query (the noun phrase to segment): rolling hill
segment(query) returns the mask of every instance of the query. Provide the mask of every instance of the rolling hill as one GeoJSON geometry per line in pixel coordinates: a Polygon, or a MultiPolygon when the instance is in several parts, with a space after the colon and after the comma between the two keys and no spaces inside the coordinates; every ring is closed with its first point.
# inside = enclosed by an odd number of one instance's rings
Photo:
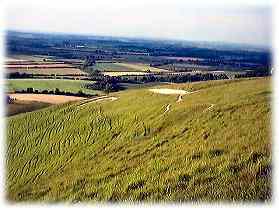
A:
{"type": "Polygon", "coordinates": [[[182,96],[153,93],[147,88],[128,90],[111,94],[115,100],[76,102],[54,106],[29,113],[17,115],[7,118],[6,174],[6,196],[11,201],[69,201],[73,202],[86,201],[206,201],[270,201],[271,194],[271,78],[223,81],[213,81],[185,84],[162,85],[157,87],[180,89],[193,92],[182,96]]]}

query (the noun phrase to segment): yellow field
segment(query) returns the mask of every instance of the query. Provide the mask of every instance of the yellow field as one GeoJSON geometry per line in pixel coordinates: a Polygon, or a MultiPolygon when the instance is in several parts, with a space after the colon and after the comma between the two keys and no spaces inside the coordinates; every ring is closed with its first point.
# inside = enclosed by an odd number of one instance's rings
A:
{"type": "Polygon", "coordinates": [[[7,68],[6,73],[13,73],[17,72],[31,74],[43,74],[48,75],[52,74],[63,75],[73,74],[77,75],[82,74],[87,74],[87,73],[80,70],[81,69],[76,68],[72,67],[74,68],[40,68],[26,69],[20,68],[8,69],[7,68]]]}

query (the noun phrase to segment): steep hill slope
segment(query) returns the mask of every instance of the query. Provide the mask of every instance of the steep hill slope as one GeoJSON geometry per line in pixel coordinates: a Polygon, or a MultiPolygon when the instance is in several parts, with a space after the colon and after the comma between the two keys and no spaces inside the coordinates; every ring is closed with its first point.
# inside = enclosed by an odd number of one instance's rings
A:
{"type": "Polygon", "coordinates": [[[7,182],[7,197],[11,200],[39,200],[54,201],[69,200],[74,202],[88,200],[131,201],[149,201],[246,200],[269,200],[271,196],[271,89],[270,78],[245,80],[204,82],[192,84],[166,85],[167,88],[177,88],[195,92],[184,96],[158,94],[145,89],[130,90],[112,94],[117,100],[92,101],[81,105],[78,101],[8,118],[7,133],[7,182]]]}

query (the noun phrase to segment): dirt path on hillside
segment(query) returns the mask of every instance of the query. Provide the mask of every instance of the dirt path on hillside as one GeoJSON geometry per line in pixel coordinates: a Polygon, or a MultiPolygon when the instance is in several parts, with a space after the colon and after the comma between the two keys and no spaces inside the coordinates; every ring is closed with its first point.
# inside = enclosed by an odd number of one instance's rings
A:
{"type": "Polygon", "coordinates": [[[79,104],[78,107],[80,107],[92,102],[97,102],[105,100],[109,100],[114,101],[118,99],[117,97],[109,96],[99,96],[101,97],[92,98],[84,101],[79,104]]]}
{"type": "Polygon", "coordinates": [[[171,104],[168,104],[165,111],[163,112],[165,113],[170,111],[171,104]]]}
{"type": "MultiPolygon", "coordinates": [[[[167,104],[166,108],[164,112],[164,115],[165,113],[170,111],[171,104],[167,104]]],[[[182,101],[182,95],[179,95],[177,101],[176,102],[178,103],[182,101]]]]}
{"type": "Polygon", "coordinates": [[[204,112],[209,111],[216,105],[214,104],[210,104],[210,106],[204,110],[204,112]]]}
{"type": "Polygon", "coordinates": [[[10,94],[8,95],[12,98],[15,98],[16,100],[25,101],[32,101],[48,103],[53,104],[60,104],[72,101],[78,101],[86,99],[87,98],[82,97],[70,96],[59,95],[43,94],[25,94],[18,93],[14,94],[10,94]]]}

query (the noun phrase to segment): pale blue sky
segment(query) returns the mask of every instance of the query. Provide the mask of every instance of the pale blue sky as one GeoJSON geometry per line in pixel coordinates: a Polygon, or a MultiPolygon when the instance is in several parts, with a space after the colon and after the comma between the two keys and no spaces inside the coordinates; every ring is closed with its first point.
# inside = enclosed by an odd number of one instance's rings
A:
{"type": "Polygon", "coordinates": [[[245,43],[268,46],[271,39],[271,7],[270,1],[260,0],[230,0],[222,1],[212,0],[208,1],[196,0],[189,1],[185,0],[136,0],[132,1],[124,0],[108,0],[96,1],[78,0],[74,1],[58,0],[41,1],[21,0],[9,0],[6,4],[6,28],[13,30],[33,31],[64,32],[99,35],[158,38],[179,39],[194,41],[215,41],[245,43]]]}

